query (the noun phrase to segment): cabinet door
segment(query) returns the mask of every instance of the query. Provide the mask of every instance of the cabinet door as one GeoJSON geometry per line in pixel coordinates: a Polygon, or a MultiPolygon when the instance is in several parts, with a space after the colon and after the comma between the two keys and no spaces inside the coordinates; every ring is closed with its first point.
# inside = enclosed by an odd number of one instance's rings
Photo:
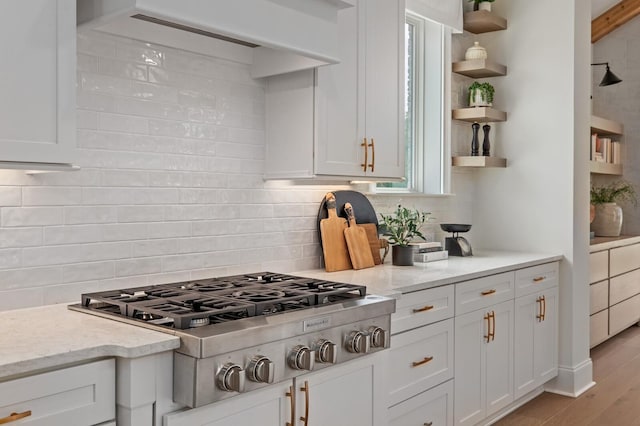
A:
{"type": "Polygon", "coordinates": [[[486,369],[487,417],[510,404],[514,399],[514,384],[513,380],[514,358],[514,304],[511,300],[495,305],[491,309],[494,313],[494,317],[491,321],[492,332],[494,336],[486,346],[486,369]]]}
{"type": "Polygon", "coordinates": [[[535,294],[515,299],[515,398],[520,398],[557,375],[557,335],[558,331],[557,304],[558,289],[556,287],[535,294]]]}
{"type": "MultiPolygon", "coordinates": [[[[405,0],[366,0],[366,17],[365,94],[366,98],[365,115],[366,136],[369,142],[375,145],[369,150],[369,156],[375,155],[374,170],[368,169],[367,174],[372,176],[387,177],[403,177],[405,160],[404,123],[401,119],[404,108],[404,28],[405,0]]],[[[370,165],[373,160],[369,158],[370,165]]]]}
{"type": "Polygon", "coordinates": [[[8,0],[0,2],[0,24],[3,36],[0,40],[0,50],[3,54],[2,80],[0,87],[0,161],[54,163],[72,163],[72,150],[75,145],[75,105],[76,47],[75,0],[33,0],[27,1],[8,0]]]}
{"type": "Polygon", "coordinates": [[[386,359],[386,352],[380,352],[314,373],[309,374],[296,379],[297,396],[296,394],[297,407],[296,416],[299,421],[294,424],[314,426],[341,425],[358,426],[386,426],[386,401],[382,379],[382,373],[385,369],[386,359]],[[307,422],[301,419],[305,418],[307,422]]]}
{"type": "Polygon", "coordinates": [[[456,425],[474,425],[486,417],[513,402],[513,300],[505,302],[463,315],[455,318],[455,412],[454,417],[456,425]]]}
{"type": "Polygon", "coordinates": [[[293,422],[293,407],[291,403],[291,397],[287,395],[293,388],[293,381],[288,381],[219,402],[188,410],[165,415],[163,419],[163,426],[205,426],[252,425],[279,426],[293,422]]]}
{"type": "Polygon", "coordinates": [[[450,380],[427,391],[421,393],[401,403],[394,406],[389,409],[389,426],[421,425],[440,426],[453,426],[453,381],[450,380]]]}
{"type": "Polygon", "coordinates": [[[358,0],[355,7],[341,10],[338,16],[341,46],[341,63],[317,68],[317,88],[315,166],[316,174],[341,176],[372,176],[400,178],[404,176],[404,136],[401,115],[403,110],[404,64],[404,0],[358,0]],[[368,164],[375,167],[365,167],[365,151],[368,164]],[[368,146],[363,146],[366,137],[368,146]]]}

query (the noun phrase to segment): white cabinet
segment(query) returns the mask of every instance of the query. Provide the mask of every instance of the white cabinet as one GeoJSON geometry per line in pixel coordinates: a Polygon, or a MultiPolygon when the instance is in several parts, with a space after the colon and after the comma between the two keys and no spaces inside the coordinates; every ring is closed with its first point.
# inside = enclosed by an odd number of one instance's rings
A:
{"type": "Polygon", "coordinates": [[[16,425],[66,426],[71,425],[85,426],[103,423],[115,419],[115,362],[112,358],[39,374],[0,383],[0,423],[7,423],[15,421],[16,425]]]}
{"type": "Polygon", "coordinates": [[[305,71],[269,78],[266,91],[267,141],[265,168],[265,178],[306,178],[326,176],[360,178],[404,178],[404,122],[402,118],[404,89],[404,0],[355,0],[355,8],[348,8],[339,12],[339,22],[342,63],[318,68],[314,71],[305,71]]]}
{"type": "Polygon", "coordinates": [[[453,426],[453,381],[451,380],[436,387],[421,393],[389,409],[389,426],[425,425],[434,426],[453,426]]]}
{"type": "Polygon", "coordinates": [[[164,426],[217,426],[258,424],[266,426],[281,426],[287,424],[317,426],[336,425],[365,426],[387,426],[385,400],[383,392],[382,375],[386,368],[386,353],[383,351],[299,377],[295,379],[244,394],[216,403],[197,408],[169,414],[164,416],[164,426]]]}
{"type": "Polygon", "coordinates": [[[555,286],[543,291],[517,298],[515,303],[515,399],[520,398],[557,375],[558,361],[558,288],[555,286]]]}
{"type": "Polygon", "coordinates": [[[76,129],[75,112],[76,47],[75,0],[33,0],[27,1],[7,0],[0,2],[0,24],[3,36],[0,40],[0,50],[3,54],[2,81],[0,88],[0,161],[0,167],[9,167],[11,161],[16,168],[19,163],[72,163],[76,129]]]}
{"type": "Polygon", "coordinates": [[[514,399],[513,388],[513,346],[514,308],[513,299],[462,315],[455,317],[455,425],[473,425],[511,403],[514,399]]]}

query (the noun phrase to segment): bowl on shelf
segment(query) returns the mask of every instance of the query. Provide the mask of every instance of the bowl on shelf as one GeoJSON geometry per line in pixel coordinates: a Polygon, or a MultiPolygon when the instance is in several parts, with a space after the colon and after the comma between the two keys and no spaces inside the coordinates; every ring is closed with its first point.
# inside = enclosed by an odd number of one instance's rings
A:
{"type": "Polygon", "coordinates": [[[471,229],[471,225],[469,224],[441,224],[440,226],[443,231],[448,232],[456,233],[459,232],[467,232],[471,229]]]}

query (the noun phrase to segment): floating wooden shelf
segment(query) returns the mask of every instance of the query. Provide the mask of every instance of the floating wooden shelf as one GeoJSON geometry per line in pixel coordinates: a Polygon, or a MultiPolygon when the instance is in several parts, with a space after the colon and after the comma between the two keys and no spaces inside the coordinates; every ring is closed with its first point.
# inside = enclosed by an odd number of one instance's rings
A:
{"type": "Polygon", "coordinates": [[[623,175],[623,169],[622,164],[616,164],[606,163],[602,162],[590,161],[590,172],[595,174],[616,175],[623,175]]]}
{"type": "Polygon", "coordinates": [[[507,118],[507,113],[488,107],[469,107],[471,108],[455,109],[452,112],[452,119],[470,122],[504,122],[507,118]]]}
{"type": "Polygon", "coordinates": [[[624,130],[622,124],[608,119],[592,115],[591,118],[591,131],[603,135],[622,135],[624,130]]]}
{"type": "Polygon", "coordinates": [[[501,168],[506,168],[506,159],[502,158],[495,157],[479,156],[458,156],[456,157],[452,157],[452,165],[458,167],[467,167],[486,168],[490,167],[501,168]]]}
{"type": "Polygon", "coordinates": [[[507,72],[507,67],[503,65],[484,59],[475,59],[473,60],[468,60],[452,63],[452,70],[453,72],[473,78],[479,78],[499,76],[504,76],[507,72]]]}
{"type": "Polygon", "coordinates": [[[464,30],[477,34],[488,32],[503,30],[507,29],[507,20],[488,11],[479,10],[465,13],[463,18],[464,22],[463,26],[464,30]]]}

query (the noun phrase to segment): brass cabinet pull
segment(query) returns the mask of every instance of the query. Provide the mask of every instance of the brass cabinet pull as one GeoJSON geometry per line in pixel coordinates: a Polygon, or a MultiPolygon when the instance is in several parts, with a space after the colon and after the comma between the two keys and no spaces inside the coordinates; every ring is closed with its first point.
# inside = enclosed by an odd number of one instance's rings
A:
{"type": "Polygon", "coordinates": [[[286,396],[290,398],[290,414],[291,422],[286,422],[286,426],[294,426],[295,418],[295,401],[294,390],[293,386],[290,386],[288,392],[286,392],[286,396]]]}
{"type": "Polygon", "coordinates": [[[536,317],[538,320],[538,322],[542,322],[543,318],[543,315],[542,298],[540,297],[536,299],[536,303],[538,304],[538,313],[536,316],[536,317]]]}
{"type": "Polygon", "coordinates": [[[13,422],[18,420],[24,418],[31,416],[32,412],[30,410],[19,413],[14,412],[9,415],[9,416],[2,418],[0,418],[0,424],[5,424],[13,422]]]}
{"type": "Polygon", "coordinates": [[[546,299],[544,295],[542,297],[542,321],[544,321],[546,317],[546,299]]]}
{"type": "Polygon", "coordinates": [[[310,400],[309,402],[310,394],[309,396],[310,392],[308,381],[304,381],[304,386],[299,389],[305,393],[305,415],[300,417],[300,421],[304,422],[304,426],[308,426],[309,418],[309,410],[310,400]]]}
{"type": "Polygon", "coordinates": [[[374,172],[375,160],[375,147],[374,140],[375,139],[371,138],[371,142],[369,145],[371,148],[372,156],[371,163],[369,166],[371,170],[371,172],[374,172]]]}
{"type": "Polygon", "coordinates": [[[544,295],[539,297],[536,301],[539,305],[539,314],[535,316],[538,320],[540,322],[544,321],[546,316],[546,299],[544,295]]]}
{"type": "Polygon", "coordinates": [[[491,332],[490,317],[490,313],[488,313],[484,316],[484,320],[488,321],[487,322],[486,326],[487,334],[483,337],[485,338],[487,343],[490,341],[491,337],[491,332]]]}
{"type": "Polygon", "coordinates": [[[426,305],[425,307],[413,309],[413,313],[416,313],[428,311],[434,308],[434,306],[432,305],[426,305]]]}
{"type": "Polygon", "coordinates": [[[546,277],[544,276],[541,276],[533,278],[533,282],[537,282],[535,283],[542,281],[546,279],[546,277]]]}
{"type": "Polygon", "coordinates": [[[415,362],[412,362],[412,367],[417,367],[425,364],[433,360],[433,356],[427,356],[429,357],[425,357],[423,360],[415,362]]]}
{"type": "Polygon", "coordinates": [[[360,146],[364,147],[364,163],[361,164],[361,168],[362,167],[364,172],[368,171],[367,170],[368,162],[368,149],[367,138],[364,138],[362,144],[361,142],[360,146]]]}
{"type": "Polygon", "coordinates": [[[496,289],[493,289],[489,290],[483,291],[482,290],[481,295],[484,296],[490,295],[496,293],[496,289]]]}

